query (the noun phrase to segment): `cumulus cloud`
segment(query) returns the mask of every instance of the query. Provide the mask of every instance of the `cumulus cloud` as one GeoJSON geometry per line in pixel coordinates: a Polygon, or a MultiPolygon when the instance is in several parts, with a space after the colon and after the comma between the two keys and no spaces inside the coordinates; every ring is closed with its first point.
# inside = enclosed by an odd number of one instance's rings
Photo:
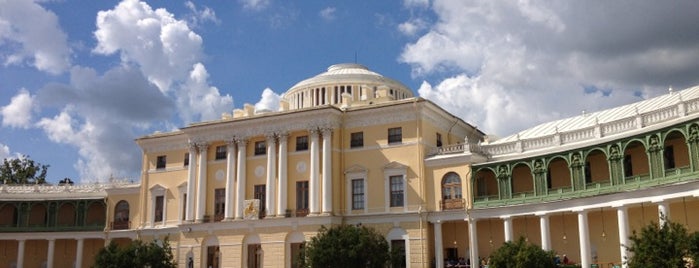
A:
{"type": "Polygon", "coordinates": [[[221,96],[218,89],[208,84],[208,79],[209,75],[204,65],[197,63],[194,66],[189,76],[187,83],[182,86],[178,95],[178,106],[181,117],[186,124],[195,121],[210,120],[220,118],[221,114],[226,111],[230,111],[233,103],[233,98],[229,95],[221,96]]]}
{"type": "Polygon", "coordinates": [[[429,0],[404,0],[403,2],[405,7],[418,7],[425,8],[429,6],[429,0]]]}
{"type": "Polygon", "coordinates": [[[10,149],[7,145],[0,143],[0,159],[5,159],[9,157],[10,157],[10,149]]]}
{"type": "Polygon", "coordinates": [[[416,18],[399,24],[398,26],[398,30],[402,33],[408,36],[414,36],[419,32],[425,30],[428,26],[427,22],[420,18],[416,18]]]}
{"type": "Polygon", "coordinates": [[[32,113],[36,110],[34,98],[27,89],[21,89],[18,94],[13,97],[8,105],[0,107],[0,115],[2,115],[2,126],[5,126],[21,128],[26,128],[30,127],[33,115],[32,113]]]}
{"type": "Polygon", "coordinates": [[[261,96],[260,101],[255,104],[255,111],[275,111],[279,110],[279,102],[281,99],[281,95],[277,94],[270,88],[265,88],[261,96]]]}
{"type": "Polygon", "coordinates": [[[326,7],[319,12],[320,17],[327,21],[329,21],[334,20],[336,16],[335,17],[336,8],[334,7],[326,7]]]}
{"type": "Polygon", "coordinates": [[[108,55],[118,52],[123,62],[137,64],[150,81],[157,85],[160,90],[164,92],[171,90],[171,85],[179,78],[186,77],[191,68],[202,56],[202,38],[190,29],[185,21],[175,19],[174,15],[163,9],[153,10],[147,3],[136,0],[124,0],[111,10],[100,11],[97,16],[97,29],[94,33],[98,43],[93,52],[108,55]]]}
{"type": "Polygon", "coordinates": [[[28,60],[36,69],[53,74],[59,74],[65,71],[70,65],[70,51],[67,41],[67,36],[59,27],[57,15],[45,9],[38,4],[31,1],[15,0],[2,0],[0,4],[0,48],[0,57],[4,65],[21,64],[28,60]]]}
{"type": "Polygon", "coordinates": [[[211,22],[216,24],[220,24],[222,22],[217,17],[214,10],[204,5],[203,9],[198,9],[194,3],[190,1],[185,2],[185,6],[190,10],[191,14],[188,19],[190,23],[193,27],[197,27],[201,24],[207,22],[211,22]]]}
{"type": "Polygon", "coordinates": [[[175,109],[175,103],[164,95],[137,70],[126,66],[119,66],[101,75],[91,68],[81,67],[72,67],[70,84],[50,84],[41,89],[36,98],[49,107],[57,107],[62,111],[56,116],[43,118],[35,125],[43,130],[51,141],[76,146],[80,157],[75,166],[83,180],[104,180],[112,176],[130,176],[141,167],[133,161],[133,156],[139,154],[138,146],[132,141],[140,131],[160,122],[171,120],[175,109]]]}
{"type": "Polygon", "coordinates": [[[244,9],[252,10],[257,11],[265,9],[270,3],[270,0],[240,0],[240,2],[243,6],[244,9]]]}
{"type": "MultiPolygon", "coordinates": [[[[504,135],[547,121],[579,114],[582,110],[593,111],[616,106],[665,93],[669,84],[681,89],[699,82],[695,70],[699,69],[699,32],[694,30],[699,20],[690,10],[698,10],[699,2],[648,3],[631,6],[612,2],[598,5],[582,2],[512,1],[453,1],[435,0],[430,7],[437,19],[414,41],[405,45],[399,60],[412,66],[414,76],[426,79],[419,91],[420,95],[446,107],[451,112],[480,127],[484,132],[504,135]]],[[[409,32],[407,27],[400,32],[409,32]]]]}

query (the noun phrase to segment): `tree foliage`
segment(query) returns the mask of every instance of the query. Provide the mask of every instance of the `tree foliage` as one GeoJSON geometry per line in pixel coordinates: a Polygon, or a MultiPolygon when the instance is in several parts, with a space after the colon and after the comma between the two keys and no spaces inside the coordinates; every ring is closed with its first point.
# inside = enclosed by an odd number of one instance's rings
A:
{"type": "Polygon", "coordinates": [[[634,230],[630,238],[631,244],[627,248],[631,256],[627,261],[630,268],[661,267],[684,267],[687,263],[687,257],[692,257],[696,260],[697,255],[699,255],[699,233],[689,234],[684,225],[666,220],[665,220],[662,226],[653,222],[643,227],[639,234],[634,230]]]}
{"type": "Polygon", "coordinates": [[[543,268],[556,267],[554,260],[555,255],[553,251],[545,251],[538,246],[527,242],[524,237],[520,237],[517,241],[509,241],[505,243],[492,254],[489,267],[500,268],[543,268]]]}
{"type": "Polygon", "coordinates": [[[168,238],[161,241],[157,240],[145,243],[140,240],[136,240],[125,247],[120,247],[112,241],[108,246],[104,248],[96,255],[94,267],[99,268],[141,267],[162,268],[166,268],[177,267],[168,238]]]}
{"type": "Polygon", "coordinates": [[[38,183],[41,184],[45,183],[47,172],[49,165],[43,165],[31,159],[27,156],[21,156],[17,158],[5,158],[0,168],[0,182],[8,184],[34,184],[38,183]]]}
{"type": "Polygon", "coordinates": [[[339,225],[329,229],[322,227],[317,235],[311,239],[305,248],[306,266],[315,268],[320,267],[385,267],[388,263],[390,259],[390,255],[388,243],[385,238],[373,229],[362,226],[346,225],[339,225]]]}

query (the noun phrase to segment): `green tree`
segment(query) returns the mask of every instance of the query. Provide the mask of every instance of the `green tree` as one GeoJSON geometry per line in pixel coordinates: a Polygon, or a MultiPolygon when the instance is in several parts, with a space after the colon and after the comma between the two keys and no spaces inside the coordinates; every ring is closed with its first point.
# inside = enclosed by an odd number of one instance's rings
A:
{"type": "Polygon", "coordinates": [[[555,255],[553,251],[545,251],[538,246],[527,242],[524,237],[520,237],[517,241],[509,241],[505,243],[493,253],[492,253],[489,267],[500,268],[543,268],[556,267],[554,260],[555,255]]]}
{"type": "Polygon", "coordinates": [[[665,220],[662,226],[652,222],[641,229],[640,234],[634,230],[630,239],[631,245],[626,248],[632,255],[627,261],[630,268],[661,267],[685,267],[686,263],[685,257],[690,256],[690,236],[687,230],[683,225],[665,220]]]}
{"type": "Polygon", "coordinates": [[[125,247],[120,247],[112,241],[108,246],[104,248],[96,255],[94,267],[99,268],[141,267],[160,268],[166,268],[177,267],[167,236],[164,240],[160,241],[157,240],[145,243],[140,240],[136,240],[125,247]]]}
{"type": "Polygon", "coordinates": [[[378,267],[382,268],[389,264],[390,256],[388,243],[385,238],[373,229],[362,226],[346,225],[339,225],[328,229],[323,226],[317,235],[311,239],[305,248],[306,266],[315,268],[322,267],[378,267]]]}
{"type": "Polygon", "coordinates": [[[17,158],[5,158],[0,168],[0,182],[8,184],[34,184],[38,183],[41,184],[45,183],[47,172],[49,166],[38,163],[24,155],[17,158]]]}

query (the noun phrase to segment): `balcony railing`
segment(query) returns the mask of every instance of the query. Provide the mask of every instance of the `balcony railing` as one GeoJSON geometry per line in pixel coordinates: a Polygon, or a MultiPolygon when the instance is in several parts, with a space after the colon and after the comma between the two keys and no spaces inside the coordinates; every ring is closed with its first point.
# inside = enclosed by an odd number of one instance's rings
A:
{"type": "Polygon", "coordinates": [[[81,231],[103,231],[106,225],[102,224],[99,224],[97,225],[73,226],[23,226],[19,227],[15,226],[0,226],[0,233],[5,232],[58,232],[81,231]]]}
{"type": "Polygon", "coordinates": [[[114,221],[110,223],[110,229],[113,230],[125,230],[130,229],[130,226],[131,222],[129,221],[114,221]]]}
{"type": "Polygon", "coordinates": [[[453,199],[443,199],[440,204],[441,208],[441,210],[449,210],[464,209],[465,207],[465,199],[461,198],[457,198],[453,199]]]}
{"type": "Polygon", "coordinates": [[[295,216],[298,217],[306,217],[309,213],[309,209],[305,208],[307,209],[297,209],[295,213],[295,216]]]}

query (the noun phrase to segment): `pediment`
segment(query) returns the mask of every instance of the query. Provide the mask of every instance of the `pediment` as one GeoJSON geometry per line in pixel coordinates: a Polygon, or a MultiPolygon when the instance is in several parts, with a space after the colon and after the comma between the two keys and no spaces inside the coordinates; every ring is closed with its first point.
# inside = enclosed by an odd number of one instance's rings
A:
{"type": "Polygon", "coordinates": [[[152,186],[148,189],[152,192],[162,191],[166,191],[167,189],[167,188],[159,184],[156,184],[152,186]]]}
{"type": "Polygon", "coordinates": [[[368,171],[366,168],[360,165],[355,164],[346,169],[344,173],[346,174],[357,173],[367,173],[368,171]]]}
{"type": "Polygon", "coordinates": [[[399,162],[393,161],[384,166],[384,170],[405,170],[409,167],[399,162]]]}

